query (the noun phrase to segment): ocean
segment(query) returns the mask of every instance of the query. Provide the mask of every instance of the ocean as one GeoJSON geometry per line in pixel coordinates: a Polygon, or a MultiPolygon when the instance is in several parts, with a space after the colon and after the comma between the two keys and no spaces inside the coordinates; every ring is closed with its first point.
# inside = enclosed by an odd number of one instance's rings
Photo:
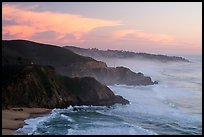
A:
{"type": "Polygon", "coordinates": [[[179,135],[193,135],[202,134],[202,56],[184,56],[192,62],[188,63],[165,63],[136,60],[118,59],[103,59],[109,67],[123,66],[127,67],[136,72],[141,72],[145,75],[151,77],[153,81],[159,81],[158,85],[142,86],[112,85],[108,86],[116,95],[120,95],[131,102],[127,105],[116,104],[110,107],[102,106],[69,106],[65,109],[53,109],[51,113],[44,116],[25,120],[26,125],[16,131],[16,134],[31,135],[107,135],[155,135],[159,134],[172,135],[178,134],[179,135]],[[73,111],[73,107],[82,109],[79,111],[73,111]]]}

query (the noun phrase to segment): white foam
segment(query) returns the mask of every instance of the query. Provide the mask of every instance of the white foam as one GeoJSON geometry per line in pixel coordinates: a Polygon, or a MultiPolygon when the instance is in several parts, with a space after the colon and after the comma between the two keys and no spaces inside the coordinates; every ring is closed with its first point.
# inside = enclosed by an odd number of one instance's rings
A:
{"type": "Polygon", "coordinates": [[[74,120],[70,117],[66,115],[62,114],[61,113],[61,117],[62,117],[71,122],[74,122],[74,120]]]}
{"type": "Polygon", "coordinates": [[[143,128],[138,126],[136,127],[133,126],[125,123],[121,123],[121,126],[118,125],[114,123],[109,122],[105,122],[99,121],[101,122],[93,122],[94,127],[92,127],[84,129],[68,129],[68,135],[128,135],[156,135],[156,133],[148,130],[144,129],[143,128]],[[124,125],[126,124],[127,126],[124,125]]]}
{"type": "Polygon", "coordinates": [[[29,135],[32,135],[36,130],[39,125],[45,121],[48,121],[46,120],[50,117],[48,115],[46,116],[34,118],[32,118],[24,120],[25,124],[22,128],[19,128],[16,132],[17,136],[19,134],[29,135]]]}

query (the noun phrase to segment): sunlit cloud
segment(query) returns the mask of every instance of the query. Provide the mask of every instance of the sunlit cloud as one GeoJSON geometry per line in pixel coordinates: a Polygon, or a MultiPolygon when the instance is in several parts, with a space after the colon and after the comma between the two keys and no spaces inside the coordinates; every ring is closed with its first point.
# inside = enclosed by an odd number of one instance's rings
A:
{"type": "Polygon", "coordinates": [[[148,33],[144,31],[141,31],[133,29],[123,29],[123,30],[119,28],[112,30],[114,29],[110,30],[106,29],[100,29],[94,30],[86,34],[81,38],[84,41],[81,43],[74,43],[76,46],[88,48],[92,48],[107,49],[126,50],[138,52],[147,52],[151,53],[156,52],[163,52],[167,50],[165,49],[168,49],[175,52],[175,50],[179,49],[180,50],[181,45],[184,45],[171,35],[163,34],[148,33]]]}
{"type": "Polygon", "coordinates": [[[173,36],[165,34],[157,34],[149,33],[139,30],[129,29],[126,29],[122,30],[118,30],[113,32],[112,34],[113,38],[126,40],[130,40],[139,39],[145,41],[155,42],[166,43],[170,43],[175,41],[175,38],[173,36]]]}
{"type": "Polygon", "coordinates": [[[80,40],[81,36],[87,33],[96,28],[101,27],[116,26],[121,25],[123,24],[119,21],[111,21],[107,20],[90,18],[79,15],[66,13],[60,13],[48,11],[42,11],[40,12],[32,10],[39,6],[38,5],[34,5],[26,8],[8,4],[3,4],[2,7],[2,21],[5,22],[11,21],[15,21],[14,25],[6,25],[6,22],[2,27],[3,31],[2,29],[3,38],[8,39],[8,36],[12,36],[11,39],[19,38],[26,39],[30,39],[37,33],[50,31],[54,32],[59,35],[54,39],[48,39],[52,41],[63,40],[68,35],[74,35],[72,36],[76,39],[74,40],[80,40]]]}
{"type": "Polygon", "coordinates": [[[187,51],[191,51],[194,49],[198,50],[200,48],[195,47],[195,44],[188,45],[189,43],[185,44],[179,39],[175,36],[163,33],[151,33],[143,30],[135,29],[129,29],[128,25],[129,24],[124,24],[120,21],[114,21],[102,19],[85,17],[81,15],[67,13],[63,13],[51,11],[38,11],[38,5],[26,6],[20,6],[8,4],[2,4],[2,39],[22,39],[31,40],[39,42],[60,45],[74,45],[84,47],[94,47],[102,49],[124,49],[138,51],[148,51],[146,52],[156,51],[160,52],[166,50],[174,52],[177,50],[187,51]]]}
{"type": "Polygon", "coordinates": [[[36,32],[35,28],[31,27],[32,26],[18,25],[14,25],[10,26],[4,26],[3,29],[3,34],[9,33],[8,34],[12,36],[16,35],[15,36],[15,38],[19,39],[20,38],[24,39],[26,38],[30,38],[35,32],[36,34],[36,32]]]}

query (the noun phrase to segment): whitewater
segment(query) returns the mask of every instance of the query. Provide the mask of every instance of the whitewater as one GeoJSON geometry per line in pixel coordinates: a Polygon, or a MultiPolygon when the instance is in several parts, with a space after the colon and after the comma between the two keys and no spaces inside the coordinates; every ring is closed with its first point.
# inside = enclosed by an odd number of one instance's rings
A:
{"type": "Polygon", "coordinates": [[[176,134],[183,135],[181,134],[189,135],[202,134],[202,56],[185,56],[192,62],[188,63],[180,62],[177,63],[173,62],[165,63],[131,59],[100,59],[103,61],[110,67],[122,66],[130,68],[133,72],[141,72],[147,76],[151,77],[153,81],[157,80],[160,84],[145,86],[110,85],[108,86],[116,95],[120,95],[131,102],[129,103],[131,104],[125,105],[116,104],[110,107],[102,106],[69,106],[65,109],[53,109],[50,114],[40,117],[28,119],[25,120],[26,125],[16,131],[16,134],[31,135],[107,135],[155,135],[159,134],[172,135],[176,134]],[[75,108],[81,109],[78,111],[73,111],[75,108]]]}

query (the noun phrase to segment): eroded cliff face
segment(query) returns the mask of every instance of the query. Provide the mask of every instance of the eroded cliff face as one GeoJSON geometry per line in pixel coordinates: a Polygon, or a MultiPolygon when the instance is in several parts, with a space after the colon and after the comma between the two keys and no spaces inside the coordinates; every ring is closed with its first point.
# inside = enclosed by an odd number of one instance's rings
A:
{"type": "Polygon", "coordinates": [[[24,66],[20,65],[5,65],[7,66],[2,66],[3,70],[2,93],[2,108],[11,107],[38,107],[53,108],[57,107],[58,108],[62,108],[66,107],[70,105],[112,105],[116,103],[127,104],[130,102],[119,96],[114,95],[114,94],[109,88],[104,85],[100,84],[98,81],[93,78],[89,77],[79,78],[72,78],[61,76],[56,74],[54,70],[49,67],[45,67],[38,65],[28,65],[24,66]]]}
{"type": "Polygon", "coordinates": [[[130,69],[123,67],[110,68],[110,67],[100,65],[98,68],[96,62],[95,65],[91,66],[84,64],[83,65],[77,64],[73,67],[73,66],[62,69],[57,69],[57,70],[60,74],[65,75],[71,77],[83,77],[88,76],[93,77],[97,80],[106,85],[122,84],[131,85],[150,85],[157,84],[157,81],[153,82],[151,78],[147,76],[144,76],[144,74],[139,72],[139,73],[132,72],[130,69]]]}
{"type": "Polygon", "coordinates": [[[140,74],[142,73],[137,73],[133,72],[129,69],[124,67],[111,68],[107,67],[106,63],[87,57],[82,56],[78,55],[67,49],[56,46],[37,43],[29,41],[21,40],[14,40],[12,41],[3,41],[3,50],[2,59],[3,65],[14,64],[25,64],[23,65],[34,64],[42,65],[44,66],[49,65],[54,67],[56,71],[62,75],[70,77],[84,77],[86,76],[93,77],[103,84],[110,85],[116,84],[137,85],[149,85],[156,84],[156,82],[153,82],[150,77],[145,76],[140,74]]]}

